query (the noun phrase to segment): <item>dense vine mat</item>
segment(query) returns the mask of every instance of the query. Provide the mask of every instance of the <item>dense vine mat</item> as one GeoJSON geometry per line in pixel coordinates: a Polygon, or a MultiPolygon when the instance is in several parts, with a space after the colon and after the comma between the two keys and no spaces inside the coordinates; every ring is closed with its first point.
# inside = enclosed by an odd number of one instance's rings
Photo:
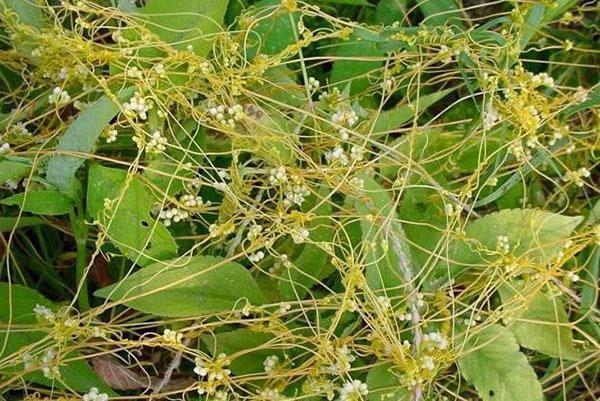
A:
{"type": "Polygon", "coordinates": [[[600,221],[598,160],[600,132],[600,8],[596,1],[356,0],[0,0],[0,400],[429,401],[591,401],[599,398],[600,318],[598,307],[600,221]]]}

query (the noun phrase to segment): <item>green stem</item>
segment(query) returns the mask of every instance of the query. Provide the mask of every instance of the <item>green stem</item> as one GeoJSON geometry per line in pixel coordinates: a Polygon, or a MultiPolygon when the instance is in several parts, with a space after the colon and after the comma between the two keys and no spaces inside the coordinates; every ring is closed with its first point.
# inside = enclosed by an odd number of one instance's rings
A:
{"type": "Polygon", "coordinates": [[[79,309],[82,312],[90,309],[87,281],[85,277],[85,272],[87,265],[87,240],[88,230],[83,217],[83,213],[70,212],[72,230],[75,236],[76,248],[76,281],[79,287],[80,285],[77,298],[79,309]]]}

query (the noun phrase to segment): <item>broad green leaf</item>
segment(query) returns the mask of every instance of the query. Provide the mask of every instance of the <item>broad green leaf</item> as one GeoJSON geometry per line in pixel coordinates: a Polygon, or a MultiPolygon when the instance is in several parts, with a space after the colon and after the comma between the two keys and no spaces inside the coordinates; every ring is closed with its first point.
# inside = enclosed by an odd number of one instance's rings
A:
{"type": "Polygon", "coordinates": [[[286,49],[289,45],[296,43],[296,35],[298,19],[298,13],[289,13],[286,8],[282,7],[282,2],[278,0],[263,0],[258,2],[254,6],[256,9],[254,16],[261,19],[259,23],[255,25],[249,33],[247,47],[248,57],[252,58],[257,54],[262,54],[273,55],[281,52],[286,49]],[[270,16],[267,18],[263,17],[270,16]]]}
{"type": "Polygon", "coordinates": [[[344,89],[350,82],[350,95],[354,95],[362,92],[370,86],[369,76],[379,75],[379,69],[383,64],[384,51],[380,49],[376,43],[356,40],[356,37],[348,41],[339,42],[331,55],[334,61],[329,81],[333,84],[337,84],[340,89],[344,89]]]}
{"type": "MultiPolygon", "coordinates": [[[[329,257],[327,253],[318,246],[307,242],[298,257],[292,261],[294,267],[288,270],[279,284],[279,291],[283,299],[303,299],[311,287],[316,283],[330,275],[335,269],[329,262],[329,257]]],[[[332,208],[329,202],[325,202],[312,212],[317,216],[309,223],[310,239],[311,242],[331,242],[334,232],[329,216],[331,216],[332,208]]],[[[311,207],[315,205],[316,200],[314,196],[309,201],[311,207]]],[[[320,191],[321,195],[325,195],[330,191],[326,188],[320,191]]]]}
{"type": "MultiPolygon", "coordinates": [[[[56,148],[56,152],[67,153],[72,152],[80,154],[76,156],[62,155],[56,155],[49,159],[46,177],[47,181],[55,186],[63,193],[74,199],[79,199],[81,195],[81,185],[75,176],[77,171],[92,152],[96,142],[102,132],[110,122],[120,111],[120,106],[108,96],[104,96],[80,114],[70,126],[60,140],[56,148]]],[[[133,94],[134,88],[122,90],[118,97],[119,101],[127,100],[133,94]]]]}
{"type": "Polygon", "coordinates": [[[408,401],[410,398],[410,393],[401,383],[401,375],[395,375],[393,372],[393,364],[385,364],[383,365],[379,365],[369,370],[366,381],[369,390],[368,397],[368,401],[386,401],[390,400],[399,401],[408,401]]]}
{"type": "Polygon", "coordinates": [[[23,216],[19,218],[15,217],[0,217],[0,232],[6,232],[11,231],[15,229],[37,225],[45,223],[42,219],[37,217],[31,217],[23,216]]]}
{"type": "Polygon", "coordinates": [[[393,109],[384,111],[378,114],[374,111],[371,113],[374,115],[373,120],[373,133],[386,133],[401,127],[405,123],[412,119],[417,113],[422,113],[429,107],[437,102],[456,89],[454,87],[449,89],[443,90],[426,95],[419,96],[417,100],[411,103],[400,106],[393,109]]]}
{"type": "Polygon", "coordinates": [[[264,372],[264,367],[263,363],[266,358],[272,355],[278,356],[280,361],[283,361],[283,352],[280,350],[269,348],[268,343],[275,339],[273,334],[262,332],[258,332],[246,328],[228,332],[218,333],[211,335],[209,334],[200,336],[200,340],[204,343],[210,353],[216,356],[221,353],[225,353],[231,360],[230,368],[235,375],[243,375],[254,374],[264,372]]]}
{"type": "Polygon", "coordinates": [[[32,166],[29,164],[8,160],[2,160],[0,163],[0,185],[5,183],[10,180],[17,181],[24,177],[29,176],[32,166]]]}
{"type": "Polygon", "coordinates": [[[455,25],[459,27],[463,27],[463,24],[461,20],[461,13],[455,1],[456,0],[417,0],[417,2],[421,11],[425,17],[424,23],[431,26],[441,26],[446,24],[455,25]]]}
{"type": "Polygon", "coordinates": [[[519,39],[520,50],[524,50],[527,45],[534,36],[539,30],[546,10],[546,6],[538,4],[531,7],[525,16],[524,21],[518,33],[519,39]]]}
{"type": "Polygon", "coordinates": [[[57,191],[26,191],[28,192],[21,193],[5,198],[0,201],[0,204],[17,206],[25,212],[43,215],[60,215],[69,213],[73,206],[72,200],[68,197],[57,191]]]}
{"type": "Polygon", "coordinates": [[[163,260],[171,258],[177,255],[177,245],[166,227],[151,215],[151,210],[155,202],[160,200],[155,198],[138,176],[134,176],[128,179],[128,171],[105,167],[95,164],[90,167],[88,179],[87,204],[88,214],[98,221],[107,231],[109,239],[131,260],[140,259],[136,262],[141,265],[146,265],[156,260],[163,260]],[[112,201],[112,206],[110,210],[104,208],[105,199],[112,201]]]}
{"type": "Polygon", "coordinates": [[[363,197],[358,197],[355,201],[355,208],[360,216],[362,236],[362,250],[366,267],[366,279],[370,288],[374,290],[384,290],[388,297],[398,294],[403,283],[398,257],[386,232],[386,226],[399,235],[401,231],[397,221],[395,206],[386,189],[376,182],[374,178],[365,172],[361,172],[356,175],[364,181],[363,197]]]}
{"type": "Polygon", "coordinates": [[[135,3],[135,0],[118,0],[118,7],[121,11],[129,13],[137,10],[137,7],[135,3]]]}
{"type": "Polygon", "coordinates": [[[533,369],[530,365],[525,355],[519,351],[519,347],[512,333],[504,327],[499,325],[492,325],[469,337],[463,351],[463,355],[458,358],[458,363],[461,373],[469,383],[474,385],[480,398],[484,401],[540,401],[544,399],[541,386],[533,369]]]}
{"type": "Polygon", "coordinates": [[[38,29],[42,28],[48,24],[44,17],[41,6],[42,0],[2,0],[0,3],[0,13],[5,13],[8,9],[16,13],[19,23],[29,25],[38,29]]]}
{"type": "Polygon", "coordinates": [[[200,315],[208,313],[232,310],[236,306],[244,306],[243,298],[255,306],[265,303],[265,298],[249,271],[241,265],[233,262],[226,262],[223,258],[208,256],[198,256],[155,263],[140,270],[118,283],[97,291],[94,295],[122,303],[134,309],[153,314],[172,317],[183,317],[200,315]]]}
{"type": "Polygon", "coordinates": [[[367,1],[369,0],[321,0],[322,3],[330,3],[347,5],[364,6],[373,6],[367,1]]]}
{"type": "Polygon", "coordinates": [[[154,0],[149,2],[139,13],[148,29],[162,40],[176,49],[182,50],[190,46],[197,55],[204,57],[210,52],[215,35],[223,29],[221,28],[229,0],[214,1],[210,0],[154,0]]]}
{"type": "MultiPolygon", "coordinates": [[[[0,357],[4,360],[12,355],[23,352],[22,349],[40,341],[47,337],[47,332],[39,329],[39,324],[33,311],[38,304],[54,310],[57,308],[50,301],[34,290],[23,286],[1,282],[0,287],[0,298],[5,306],[0,309],[0,348],[0,357]]],[[[82,392],[87,392],[92,387],[96,387],[109,394],[114,394],[96,375],[88,364],[82,358],[60,366],[61,380],[49,380],[39,370],[24,375],[24,380],[33,382],[50,387],[64,387],[61,381],[69,387],[82,392]]],[[[24,366],[20,361],[22,356],[14,355],[20,363],[12,366],[5,364],[5,368],[0,369],[1,375],[22,374],[24,366]]],[[[67,355],[63,355],[64,359],[73,359],[82,357],[79,353],[73,352],[67,355]]],[[[35,347],[28,351],[33,355],[40,356],[35,347]]]]}
{"type": "Polygon", "coordinates": [[[512,287],[508,284],[500,287],[500,293],[505,309],[516,311],[510,320],[509,328],[521,346],[555,357],[572,360],[576,360],[580,357],[573,343],[573,337],[566,311],[561,300],[548,294],[539,292],[533,295],[516,285],[512,287]]]}
{"type": "Polygon", "coordinates": [[[402,22],[405,16],[407,8],[407,0],[381,0],[377,5],[375,17],[375,22],[381,24],[387,25],[391,25],[395,22],[402,22]]]}
{"type": "Polygon", "coordinates": [[[511,209],[492,213],[476,220],[466,226],[464,239],[454,240],[449,250],[450,261],[464,266],[466,265],[484,267],[499,257],[496,251],[497,236],[506,236],[509,242],[511,255],[515,257],[527,257],[531,262],[541,263],[548,260],[559,252],[573,231],[582,222],[582,217],[575,216],[571,217],[534,209],[511,209]]]}

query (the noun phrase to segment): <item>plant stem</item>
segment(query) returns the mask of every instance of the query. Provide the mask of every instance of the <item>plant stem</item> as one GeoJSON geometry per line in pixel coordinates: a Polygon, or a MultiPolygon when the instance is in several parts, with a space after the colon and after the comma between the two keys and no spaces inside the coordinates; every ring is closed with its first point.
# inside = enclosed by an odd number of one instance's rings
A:
{"type": "Polygon", "coordinates": [[[88,230],[83,217],[83,213],[70,212],[71,224],[75,239],[76,245],[76,282],[78,283],[77,296],[77,300],[80,311],[85,311],[90,309],[87,281],[85,276],[88,263],[87,258],[87,240],[88,230]]]}
{"type": "MultiPolygon", "coordinates": [[[[392,246],[394,251],[398,258],[400,271],[401,271],[406,287],[409,309],[410,307],[413,338],[412,352],[414,357],[418,356],[419,348],[422,337],[422,332],[420,326],[421,321],[418,304],[417,292],[413,284],[413,275],[408,256],[408,250],[406,244],[399,236],[404,234],[401,225],[393,222],[395,230],[387,228],[388,234],[392,241],[392,246]]],[[[423,397],[421,384],[417,383],[413,388],[412,395],[412,401],[422,401],[423,397]]]]}

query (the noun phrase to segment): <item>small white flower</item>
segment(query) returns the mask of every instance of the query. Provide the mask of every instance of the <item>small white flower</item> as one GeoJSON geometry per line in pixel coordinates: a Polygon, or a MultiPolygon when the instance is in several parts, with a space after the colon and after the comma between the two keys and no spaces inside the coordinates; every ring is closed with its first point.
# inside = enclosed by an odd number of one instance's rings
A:
{"type": "Polygon", "coordinates": [[[105,138],[106,136],[106,142],[109,143],[115,142],[117,138],[118,132],[116,129],[108,129],[110,130],[106,131],[105,138]]]}
{"type": "Polygon", "coordinates": [[[295,244],[299,244],[303,243],[309,238],[309,234],[310,234],[308,230],[304,228],[300,229],[292,232],[291,235],[292,239],[295,244]]]}
{"type": "Polygon", "coordinates": [[[51,310],[45,306],[37,304],[33,310],[36,315],[37,319],[40,321],[50,323],[54,323],[55,319],[55,313],[51,310]]]}
{"type": "Polygon", "coordinates": [[[142,120],[147,120],[147,113],[152,107],[152,102],[146,102],[145,98],[138,92],[135,92],[131,99],[127,102],[123,104],[123,111],[127,114],[136,116],[142,120]]]}
{"type": "Polygon", "coordinates": [[[264,371],[267,373],[272,372],[275,368],[279,362],[279,357],[276,355],[269,355],[271,356],[266,357],[264,361],[263,362],[264,371]]]}
{"type": "Polygon", "coordinates": [[[167,139],[161,134],[160,130],[157,130],[152,134],[150,139],[146,145],[146,152],[150,153],[159,154],[165,151],[168,143],[167,139]]]}
{"type": "Polygon", "coordinates": [[[577,87],[577,88],[573,95],[573,99],[578,103],[582,103],[588,100],[589,98],[588,94],[589,92],[588,90],[582,87],[577,87]]]}
{"type": "Polygon", "coordinates": [[[483,125],[485,130],[492,128],[500,120],[500,116],[496,109],[494,107],[491,101],[489,101],[485,109],[483,121],[483,125]]]}
{"type": "Polygon", "coordinates": [[[48,97],[48,101],[50,104],[54,104],[59,107],[65,105],[69,103],[71,99],[67,91],[59,87],[55,87],[52,92],[48,97]]]}
{"type": "Polygon", "coordinates": [[[337,163],[343,167],[348,166],[348,158],[345,153],[344,149],[338,144],[334,149],[325,153],[325,158],[328,163],[332,165],[337,163]]]}
{"type": "Polygon", "coordinates": [[[566,275],[569,280],[574,283],[579,281],[580,279],[580,278],[577,274],[570,271],[569,270],[566,275]]]}
{"type": "Polygon", "coordinates": [[[497,237],[496,245],[498,250],[503,253],[505,254],[509,253],[510,247],[510,245],[508,237],[503,235],[501,235],[497,237]]]}
{"type": "Polygon", "coordinates": [[[365,399],[368,394],[368,388],[366,383],[364,383],[359,380],[354,380],[345,382],[340,392],[340,401],[357,401],[365,399]]]}
{"type": "Polygon", "coordinates": [[[281,166],[280,167],[271,169],[270,171],[269,182],[273,185],[282,185],[287,183],[288,181],[288,177],[287,179],[285,167],[281,166]]]}
{"type": "Polygon", "coordinates": [[[260,225],[255,224],[249,228],[247,235],[247,238],[252,241],[257,239],[260,235],[261,231],[262,233],[263,227],[260,225]]]}
{"type": "Polygon", "coordinates": [[[164,329],[162,337],[167,343],[176,344],[174,345],[181,344],[183,336],[182,333],[169,329],[164,329]]]}
{"type": "Polygon", "coordinates": [[[9,153],[11,149],[10,148],[10,144],[6,143],[2,143],[4,144],[0,145],[0,155],[4,154],[9,153]]]}
{"type": "Polygon", "coordinates": [[[108,401],[108,395],[104,393],[99,393],[99,391],[96,387],[92,387],[87,394],[84,395],[82,399],[84,401],[108,401]]]}
{"type": "Polygon", "coordinates": [[[251,262],[256,263],[263,259],[265,256],[264,252],[263,251],[259,251],[255,253],[248,256],[248,258],[251,262]]]}
{"type": "Polygon", "coordinates": [[[318,90],[320,86],[320,82],[313,77],[309,77],[308,82],[309,89],[312,91],[314,91],[318,90]]]}
{"type": "Polygon", "coordinates": [[[435,369],[435,365],[432,357],[428,356],[424,356],[422,360],[422,367],[427,370],[433,371],[435,369]]]}

